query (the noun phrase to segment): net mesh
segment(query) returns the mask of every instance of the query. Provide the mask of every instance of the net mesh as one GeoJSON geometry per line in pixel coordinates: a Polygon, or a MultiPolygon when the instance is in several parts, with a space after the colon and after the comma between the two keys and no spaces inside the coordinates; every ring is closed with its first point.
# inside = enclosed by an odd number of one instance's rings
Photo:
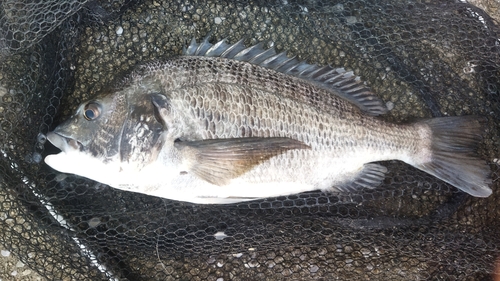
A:
{"type": "Polygon", "coordinates": [[[8,1],[0,3],[0,242],[31,268],[50,280],[327,280],[339,279],[404,280],[438,279],[449,280],[490,280],[500,259],[500,163],[500,47],[498,23],[480,9],[467,3],[443,0],[425,1],[368,0],[236,1],[138,1],[118,0],[96,1],[8,1]],[[57,150],[47,144],[44,135],[71,114],[76,107],[140,63],[179,55],[186,42],[194,37],[199,40],[210,32],[215,39],[227,38],[230,43],[245,37],[247,45],[263,41],[274,42],[276,48],[312,62],[354,70],[386,102],[391,111],[382,118],[395,122],[405,122],[424,117],[464,115],[488,116],[488,126],[478,152],[492,168],[493,194],[486,199],[472,198],[449,185],[398,161],[384,162],[390,171],[383,185],[376,189],[342,196],[316,192],[223,206],[190,204],[121,191],[76,176],[57,173],[43,163],[43,157],[57,150]]]}

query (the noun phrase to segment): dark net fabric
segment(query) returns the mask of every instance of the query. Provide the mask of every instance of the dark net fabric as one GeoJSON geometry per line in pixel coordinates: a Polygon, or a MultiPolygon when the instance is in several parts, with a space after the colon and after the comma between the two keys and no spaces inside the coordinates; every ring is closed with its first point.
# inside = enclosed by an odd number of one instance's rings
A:
{"type": "Polygon", "coordinates": [[[500,37],[498,25],[483,11],[469,4],[453,1],[340,0],[266,1],[137,1],[119,0],[97,1],[6,1],[0,3],[0,241],[31,268],[50,280],[362,280],[491,280],[500,256],[500,151],[500,37]],[[327,64],[353,70],[386,102],[391,111],[382,118],[395,122],[406,122],[425,117],[465,115],[482,115],[488,118],[487,128],[478,151],[492,169],[493,195],[484,199],[471,197],[437,179],[398,161],[383,162],[390,172],[381,187],[343,196],[315,192],[224,206],[190,204],[121,191],[76,176],[57,173],[44,164],[43,156],[58,151],[46,142],[44,135],[69,116],[76,106],[131,70],[138,63],[179,55],[187,41],[194,37],[199,40],[212,31],[214,39],[227,38],[230,43],[245,37],[247,45],[263,41],[273,42],[277,49],[318,64],[327,64]]]}

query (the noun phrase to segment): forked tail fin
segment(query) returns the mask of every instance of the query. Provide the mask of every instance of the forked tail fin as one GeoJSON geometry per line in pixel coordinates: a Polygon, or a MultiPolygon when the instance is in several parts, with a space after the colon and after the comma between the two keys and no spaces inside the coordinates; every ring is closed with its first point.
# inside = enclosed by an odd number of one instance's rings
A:
{"type": "Polygon", "coordinates": [[[480,159],[476,152],[478,144],[482,139],[481,135],[487,118],[475,116],[461,116],[459,117],[447,117],[430,119],[418,122],[417,125],[423,125],[430,129],[430,155],[423,158],[427,160],[413,165],[418,168],[476,197],[487,197],[493,192],[488,185],[491,184],[490,175],[491,171],[485,160],[480,159]]]}

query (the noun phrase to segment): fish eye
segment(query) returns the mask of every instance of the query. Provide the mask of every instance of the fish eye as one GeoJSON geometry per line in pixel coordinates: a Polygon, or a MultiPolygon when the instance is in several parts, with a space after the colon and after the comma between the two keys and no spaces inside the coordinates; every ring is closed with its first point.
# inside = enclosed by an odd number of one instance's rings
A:
{"type": "Polygon", "coordinates": [[[85,104],[83,115],[86,120],[90,121],[94,120],[98,117],[99,117],[101,109],[99,105],[98,104],[94,102],[91,102],[86,105],[85,104]]]}

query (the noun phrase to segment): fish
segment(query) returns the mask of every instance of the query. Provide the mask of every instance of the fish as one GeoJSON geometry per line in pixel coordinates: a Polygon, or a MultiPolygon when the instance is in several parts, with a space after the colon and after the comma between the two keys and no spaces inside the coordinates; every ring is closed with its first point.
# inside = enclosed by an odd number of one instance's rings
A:
{"type": "Polygon", "coordinates": [[[475,197],[488,197],[492,192],[489,166],[476,152],[487,118],[479,116],[459,116],[424,119],[411,123],[398,124],[385,121],[379,116],[388,112],[385,103],[357,76],[343,68],[311,64],[265,46],[264,41],[248,47],[241,40],[233,44],[227,43],[225,39],[212,44],[208,36],[198,43],[194,38],[180,56],[141,64],[117,85],[108,87],[92,99],[81,104],[70,118],[47,134],[47,139],[62,152],[46,156],[45,163],[59,172],[73,174],[103,183],[117,189],[198,204],[228,204],[318,190],[335,193],[361,192],[380,187],[388,170],[380,161],[399,160],[425,172],[475,197]]]}

